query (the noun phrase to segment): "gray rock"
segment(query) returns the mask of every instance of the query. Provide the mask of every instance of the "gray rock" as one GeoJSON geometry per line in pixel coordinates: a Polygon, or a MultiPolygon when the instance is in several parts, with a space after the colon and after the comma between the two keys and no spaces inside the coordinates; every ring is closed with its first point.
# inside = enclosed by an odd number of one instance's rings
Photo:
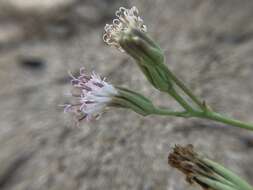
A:
{"type": "MultiPolygon", "coordinates": [[[[29,11],[7,12],[1,14],[3,23],[11,28],[4,28],[0,21],[0,86],[0,101],[1,105],[0,116],[0,189],[31,190],[108,189],[112,190],[139,189],[167,189],[171,190],[194,189],[186,184],[182,175],[167,165],[167,156],[174,144],[194,144],[199,151],[230,168],[253,184],[253,174],[251,169],[253,165],[252,133],[209,121],[155,116],[144,118],[128,110],[109,110],[100,120],[93,123],[85,123],[79,128],[75,127],[71,116],[64,114],[58,105],[68,100],[62,95],[70,89],[68,71],[77,72],[80,67],[84,66],[89,70],[96,70],[114,84],[125,86],[140,92],[153,99],[156,104],[177,108],[177,104],[150,86],[131,59],[115,50],[106,46],[102,41],[101,36],[105,23],[110,22],[115,10],[120,6],[128,4],[124,1],[58,1],[50,2],[54,14],[41,16],[34,10],[42,8],[41,2],[33,1],[31,6],[22,4],[18,6],[30,7],[33,20],[29,20],[27,16],[29,11]],[[15,31],[21,31],[14,35],[15,31]]],[[[252,121],[253,68],[252,13],[253,2],[249,0],[238,1],[234,0],[212,1],[188,0],[169,1],[133,0],[130,5],[136,5],[143,16],[149,32],[161,45],[165,50],[168,66],[216,110],[246,121],[252,121]]],[[[7,3],[21,2],[13,0],[7,3]]]]}

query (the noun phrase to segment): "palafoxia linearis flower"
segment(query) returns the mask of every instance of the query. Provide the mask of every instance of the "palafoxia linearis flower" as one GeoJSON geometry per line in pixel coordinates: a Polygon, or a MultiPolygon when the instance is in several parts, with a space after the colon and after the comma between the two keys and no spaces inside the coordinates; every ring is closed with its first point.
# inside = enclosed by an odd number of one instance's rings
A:
{"type": "Polygon", "coordinates": [[[130,30],[134,29],[138,30],[142,32],[146,32],[147,30],[146,26],[143,21],[139,15],[139,10],[135,7],[130,8],[132,9],[127,9],[123,7],[121,7],[115,13],[117,17],[118,18],[114,19],[112,24],[106,24],[105,28],[105,34],[103,35],[103,39],[108,46],[113,46],[120,50],[120,51],[124,52],[124,50],[121,46],[119,42],[122,36],[125,32],[129,32],[130,30]]]}
{"type": "Polygon", "coordinates": [[[104,40],[107,45],[115,47],[121,51],[125,52],[133,58],[134,58],[143,73],[154,87],[162,91],[168,92],[172,87],[170,76],[168,69],[164,63],[164,54],[160,47],[148,36],[146,27],[143,23],[143,21],[139,15],[137,8],[135,7],[128,9],[121,7],[116,13],[117,19],[114,19],[112,24],[106,24],[105,29],[105,33],[103,37],[104,40]]]}
{"type": "Polygon", "coordinates": [[[108,83],[97,74],[94,72],[90,75],[86,75],[84,68],[80,68],[80,74],[77,78],[70,73],[71,79],[72,77],[71,83],[74,88],[70,94],[68,94],[72,97],[72,102],[64,105],[64,111],[73,113],[76,117],[78,123],[84,120],[88,121],[96,119],[107,109],[105,108],[114,107],[130,109],[141,115],[145,116],[153,113],[155,109],[151,101],[142,95],[128,89],[120,87],[116,87],[108,83]]]}
{"type": "Polygon", "coordinates": [[[76,77],[69,73],[72,78],[71,83],[74,88],[70,95],[73,97],[73,102],[68,104],[64,104],[64,112],[70,112],[74,113],[78,121],[81,121],[85,119],[88,121],[98,118],[104,111],[112,100],[112,97],[118,94],[116,88],[112,85],[108,83],[97,74],[94,72],[90,75],[86,75],[84,68],[80,68],[80,76],[76,77]]]}

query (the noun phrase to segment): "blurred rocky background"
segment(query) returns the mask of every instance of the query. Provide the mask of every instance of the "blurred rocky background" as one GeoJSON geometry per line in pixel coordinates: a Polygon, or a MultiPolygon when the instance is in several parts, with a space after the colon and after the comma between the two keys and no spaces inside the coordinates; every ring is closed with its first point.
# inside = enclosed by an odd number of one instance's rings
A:
{"type": "Polygon", "coordinates": [[[7,190],[128,190],[173,190],[196,189],[187,185],[181,174],[167,165],[167,156],[174,144],[194,144],[198,150],[235,171],[253,184],[253,133],[208,121],[155,116],[144,118],[127,110],[109,110],[100,120],[93,123],[85,123],[79,128],[75,127],[73,121],[69,115],[64,114],[58,106],[66,101],[64,94],[70,90],[68,69],[76,73],[83,66],[90,70],[95,70],[105,76],[113,83],[134,89],[153,99],[156,104],[177,107],[174,102],[151,87],[131,59],[127,56],[104,44],[101,37],[104,25],[111,22],[115,11],[121,6],[137,6],[148,27],[149,32],[160,44],[166,52],[168,66],[215,109],[242,120],[253,122],[253,1],[249,0],[133,0],[129,1],[109,0],[0,0],[0,7],[0,164],[0,190],[7,190]]]}

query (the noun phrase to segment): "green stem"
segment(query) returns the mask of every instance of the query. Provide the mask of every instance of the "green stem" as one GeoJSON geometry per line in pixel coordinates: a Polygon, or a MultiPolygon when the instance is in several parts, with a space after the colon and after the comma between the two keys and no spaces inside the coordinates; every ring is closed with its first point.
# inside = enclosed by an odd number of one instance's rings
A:
{"type": "Polygon", "coordinates": [[[235,188],[227,185],[215,180],[213,180],[209,178],[201,176],[195,176],[195,179],[203,184],[203,183],[207,185],[208,187],[212,187],[209,189],[220,190],[243,190],[241,189],[235,188]]]}
{"type": "Polygon", "coordinates": [[[244,122],[231,118],[227,117],[215,112],[207,111],[197,111],[193,110],[188,111],[188,110],[181,112],[172,111],[164,108],[154,108],[154,110],[152,114],[159,115],[167,115],[181,117],[189,118],[190,117],[194,117],[207,119],[220,122],[226,124],[241,128],[247,129],[249,130],[253,130],[253,124],[248,123],[244,122]]]}
{"type": "Polygon", "coordinates": [[[253,187],[244,180],[242,179],[237,175],[228,169],[221,165],[220,164],[208,159],[209,158],[203,158],[202,161],[204,162],[210,167],[217,173],[226,179],[234,184],[241,189],[246,190],[253,190],[253,187]]]}
{"type": "Polygon", "coordinates": [[[188,112],[185,111],[183,112],[172,111],[167,109],[161,108],[155,108],[152,114],[159,115],[167,115],[179,117],[188,117],[190,116],[188,112]]]}
{"type": "Polygon", "coordinates": [[[198,97],[194,95],[190,89],[181,81],[168,69],[168,73],[169,73],[171,79],[175,82],[177,86],[181,88],[184,92],[186,94],[192,99],[192,101],[196,103],[202,110],[206,110],[206,108],[203,104],[199,99],[198,97]]]}
{"type": "Polygon", "coordinates": [[[231,118],[228,117],[215,112],[207,111],[209,112],[193,112],[189,114],[192,115],[194,117],[204,118],[220,122],[226,124],[234,126],[241,128],[252,130],[253,130],[253,124],[246,123],[235,119],[231,118]]]}
{"type": "Polygon", "coordinates": [[[171,88],[169,92],[169,93],[182,107],[186,110],[190,112],[194,112],[194,110],[181,96],[176,92],[174,88],[171,88]]]}

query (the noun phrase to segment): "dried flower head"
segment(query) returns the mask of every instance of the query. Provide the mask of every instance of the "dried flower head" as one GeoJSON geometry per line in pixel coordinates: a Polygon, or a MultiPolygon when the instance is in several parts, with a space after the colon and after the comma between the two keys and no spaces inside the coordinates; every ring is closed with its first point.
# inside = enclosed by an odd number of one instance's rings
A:
{"type": "Polygon", "coordinates": [[[94,72],[90,75],[85,74],[84,68],[80,68],[80,75],[76,79],[70,72],[70,76],[72,77],[71,83],[74,88],[70,95],[74,98],[72,103],[64,105],[64,112],[71,112],[75,114],[77,119],[79,122],[85,119],[88,121],[98,118],[103,112],[111,101],[114,96],[118,94],[117,90],[115,89],[113,85],[109,84],[97,74],[94,72]]]}
{"type": "Polygon", "coordinates": [[[136,29],[142,31],[140,32],[145,32],[147,31],[146,27],[143,23],[143,21],[139,15],[139,10],[135,7],[130,8],[132,9],[127,9],[123,7],[120,7],[116,12],[117,19],[114,19],[112,24],[106,24],[105,28],[105,33],[103,37],[104,42],[110,46],[113,46],[120,50],[120,51],[124,52],[124,51],[119,42],[120,39],[123,33],[126,32],[130,31],[132,29],[136,29]]]}
{"type": "Polygon", "coordinates": [[[250,190],[253,188],[249,184],[234,173],[220,164],[207,158],[206,156],[200,154],[195,151],[193,146],[191,145],[184,146],[176,145],[172,153],[170,153],[168,159],[170,167],[171,166],[178,169],[186,175],[186,180],[191,184],[198,184],[204,190],[240,190],[244,189],[250,190]]]}

